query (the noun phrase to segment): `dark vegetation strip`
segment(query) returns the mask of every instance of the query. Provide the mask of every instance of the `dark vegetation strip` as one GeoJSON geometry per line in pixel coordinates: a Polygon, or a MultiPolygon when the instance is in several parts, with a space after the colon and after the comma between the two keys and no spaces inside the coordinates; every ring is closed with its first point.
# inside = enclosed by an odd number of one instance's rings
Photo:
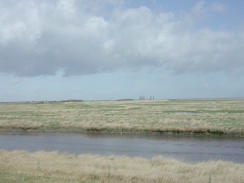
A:
{"type": "Polygon", "coordinates": [[[64,128],[57,126],[55,124],[49,127],[16,127],[6,128],[0,127],[0,131],[25,131],[46,132],[63,132],[90,133],[103,133],[124,134],[137,134],[158,135],[186,135],[207,136],[213,136],[234,137],[239,137],[243,138],[244,136],[244,132],[242,131],[226,131],[215,129],[178,129],[174,128],[170,129],[136,129],[132,128],[128,129],[124,128],[120,129],[106,128],[93,127],[85,128],[79,127],[81,128],[64,128]]]}

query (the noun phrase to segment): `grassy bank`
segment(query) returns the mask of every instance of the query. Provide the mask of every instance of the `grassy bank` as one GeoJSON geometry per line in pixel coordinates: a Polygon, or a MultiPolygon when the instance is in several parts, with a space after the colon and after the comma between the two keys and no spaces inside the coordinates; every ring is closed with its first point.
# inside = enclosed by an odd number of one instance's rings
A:
{"type": "Polygon", "coordinates": [[[44,152],[28,153],[21,151],[5,152],[7,151],[0,151],[0,178],[1,182],[10,183],[16,182],[20,183],[37,182],[75,182],[79,183],[100,182],[141,182],[150,183],[154,182],[161,183],[174,183],[178,182],[185,183],[208,183],[210,182],[215,183],[244,182],[244,164],[235,164],[231,162],[212,161],[193,164],[189,164],[174,160],[157,157],[150,160],[141,158],[118,157],[114,156],[107,157],[103,157],[96,155],[78,155],[80,156],[59,154],[55,152],[44,152]]]}
{"type": "Polygon", "coordinates": [[[244,136],[244,100],[179,100],[157,101],[109,101],[83,102],[71,103],[73,102],[32,104],[0,104],[0,130],[26,130],[49,131],[101,132],[108,133],[125,133],[170,134],[198,134],[211,135],[244,136]]]}

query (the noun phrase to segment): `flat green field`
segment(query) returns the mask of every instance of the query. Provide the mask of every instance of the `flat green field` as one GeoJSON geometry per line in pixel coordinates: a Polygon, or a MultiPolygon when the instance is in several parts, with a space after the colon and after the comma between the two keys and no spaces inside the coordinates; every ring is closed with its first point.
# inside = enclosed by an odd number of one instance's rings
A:
{"type": "Polygon", "coordinates": [[[117,133],[136,133],[159,134],[183,134],[206,135],[218,135],[235,136],[244,137],[244,100],[240,99],[232,100],[228,99],[224,100],[161,100],[155,101],[151,100],[133,101],[106,101],[84,102],[74,102],[44,103],[36,104],[30,103],[17,103],[0,104],[0,129],[5,131],[8,130],[25,130],[48,131],[90,132],[117,133]]]}

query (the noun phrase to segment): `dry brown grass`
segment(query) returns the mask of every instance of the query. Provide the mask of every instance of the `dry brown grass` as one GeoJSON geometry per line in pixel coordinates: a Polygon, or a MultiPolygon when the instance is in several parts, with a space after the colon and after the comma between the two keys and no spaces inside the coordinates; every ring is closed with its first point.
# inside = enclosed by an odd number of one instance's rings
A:
{"type": "Polygon", "coordinates": [[[79,155],[81,156],[59,154],[55,152],[43,152],[29,153],[21,151],[5,152],[7,151],[0,151],[0,175],[2,174],[1,182],[14,182],[18,176],[19,182],[124,182],[131,183],[129,182],[162,183],[175,183],[179,182],[184,183],[226,183],[234,182],[236,183],[240,183],[244,182],[244,164],[235,164],[231,162],[212,161],[193,164],[189,164],[174,160],[157,157],[150,160],[141,158],[118,157],[114,156],[107,157],[103,157],[96,155],[79,155]]]}
{"type": "Polygon", "coordinates": [[[202,134],[210,134],[227,135],[244,136],[244,100],[180,100],[158,101],[113,101],[72,103],[20,104],[0,104],[0,129],[5,130],[33,130],[44,131],[48,130],[61,131],[89,131],[112,132],[119,133],[122,131],[125,133],[175,133],[202,134]]]}
{"type": "MultiPolygon", "coordinates": [[[[207,101],[189,100],[172,100],[170,101],[121,101],[99,102],[40,104],[0,104],[0,129],[5,130],[70,131],[89,131],[135,133],[177,133],[200,134],[218,134],[227,135],[244,136],[244,100],[211,100],[207,101]]],[[[90,155],[79,155],[81,156],[59,154],[55,152],[50,153],[44,152],[29,153],[17,151],[10,152],[0,151],[0,182],[10,183],[35,182],[77,182],[81,183],[94,182],[161,182],[170,183],[179,182],[186,183],[197,182],[201,183],[244,182],[244,165],[218,161],[206,162],[194,164],[189,164],[174,160],[157,157],[151,160],[140,158],[118,157],[113,156],[109,157],[105,157],[90,155]]]]}

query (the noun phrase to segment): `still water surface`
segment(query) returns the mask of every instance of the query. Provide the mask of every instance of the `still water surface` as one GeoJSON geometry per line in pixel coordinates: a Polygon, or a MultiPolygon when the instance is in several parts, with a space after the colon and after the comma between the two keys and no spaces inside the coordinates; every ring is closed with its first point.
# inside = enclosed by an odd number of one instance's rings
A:
{"type": "Polygon", "coordinates": [[[240,138],[201,137],[175,136],[124,135],[110,134],[62,133],[54,132],[56,133],[30,132],[0,132],[0,149],[11,151],[14,150],[25,150],[30,152],[41,151],[58,151],[62,153],[73,154],[97,154],[105,156],[116,155],[123,155],[133,157],[139,156],[146,158],[150,158],[161,155],[165,157],[168,157],[188,162],[195,162],[211,160],[219,160],[232,161],[238,163],[244,163],[244,139],[240,138]]]}

